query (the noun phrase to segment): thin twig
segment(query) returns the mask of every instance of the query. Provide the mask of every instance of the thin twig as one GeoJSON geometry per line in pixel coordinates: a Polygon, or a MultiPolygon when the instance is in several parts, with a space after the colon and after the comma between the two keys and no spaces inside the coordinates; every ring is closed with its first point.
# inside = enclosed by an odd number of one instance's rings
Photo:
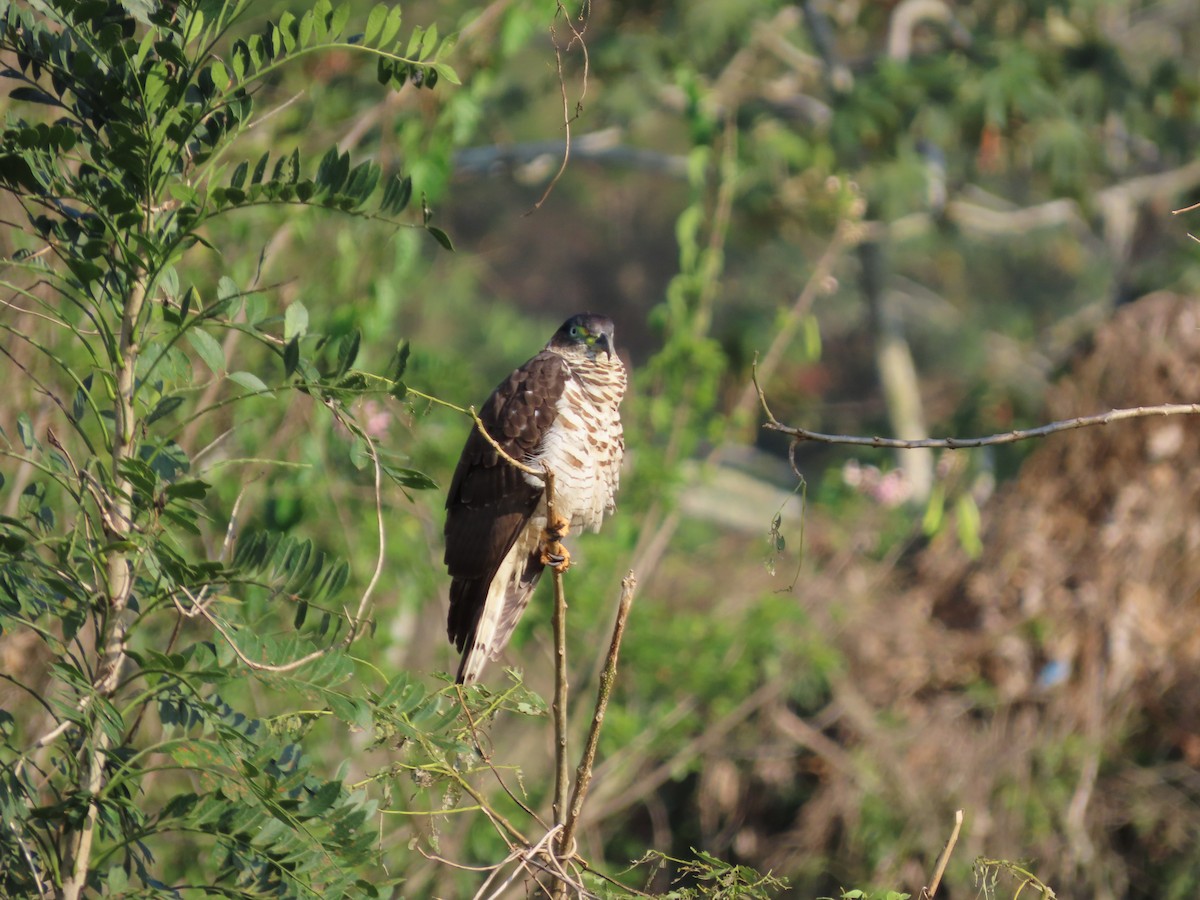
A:
{"type": "Polygon", "coordinates": [[[493,871],[481,886],[474,896],[474,900],[480,900],[496,876],[504,866],[511,862],[518,862],[519,864],[504,882],[499,885],[493,892],[487,895],[488,900],[500,897],[522,871],[526,869],[535,857],[539,854],[561,827],[556,824],[532,846],[527,848],[513,848],[508,857],[495,867],[493,871]]]}
{"type": "Polygon", "coordinates": [[[468,727],[476,750],[483,761],[488,767],[509,798],[520,808],[543,828],[547,827],[542,818],[511,790],[492,761],[491,754],[484,750],[477,724],[466,700],[465,693],[462,685],[456,684],[457,697],[468,723],[468,727]]]}
{"type": "Polygon", "coordinates": [[[0,304],[18,313],[28,315],[48,322],[63,329],[70,330],[79,335],[94,336],[99,335],[99,331],[84,329],[76,325],[71,325],[63,321],[58,317],[20,306],[10,301],[0,298],[0,304]]]}
{"type": "Polygon", "coordinates": [[[615,680],[619,651],[637,583],[637,578],[631,569],[623,579],[617,614],[607,657],[599,681],[598,695],[592,722],[585,744],[584,752],[577,770],[569,808],[560,843],[560,855],[568,858],[574,855],[574,835],[590,785],[600,732],[615,680]]]}
{"type": "Polygon", "coordinates": [[[580,115],[583,100],[586,95],[590,65],[590,59],[586,43],[583,38],[583,33],[586,29],[586,15],[590,5],[590,0],[585,0],[579,16],[585,21],[581,28],[576,28],[560,0],[556,7],[555,19],[560,12],[572,33],[572,37],[563,48],[559,45],[552,24],[551,29],[552,42],[555,48],[556,66],[563,108],[563,121],[565,132],[563,156],[559,168],[542,195],[527,214],[541,208],[557,184],[567,167],[571,154],[572,122],[580,115]],[[577,40],[583,52],[583,82],[579,98],[576,102],[575,115],[571,114],[562,55],[570,50],[577,40]]]}
{"type": "Polygon", "coordinates": [[[963,809],[958,809],[955,814],[955,824],[950,837],[938,861],[933,878],[929,886],[922,889],[921,900],[932,900],[939,886],[950,857],[958,838],[963,821],[963,809]]]}
{"type": "Polygon", "coordinates": [[[1080,428],[1107,425],[1114,422],[1132,419],[1178,415],[1200,415],[1200,403],[1184,404],[1165,404],[1116,409],[1097,414],[1056,421],[1042,426],[971,438],[956,438],[952,437],[911,440],[873,436],[827,434],[785,424],[778,420],[769,408],[764,392],[758,382],[757,372],[753,372],[752,378],[761,406],[767,419],[763,427],[789,435],[797,442],[809,442],[894,449],[915,449],[926,448],[958,450],[1008,444],[1080,428]]]}
{"type": "MultiPolygon", "coordinates": [[[[193,464],[198,466],[199,461],[201,460],[220,445],[227,438],[234,433],[235,427],[231,426],[211,440],[210,442],[194,454],[192,458],[193,464]]],[[[212,468],[223,463],[219,462],[212,468]]]]}
{"type": "MultiPolygon", "coordinates": [[[[53,729],[36,740],[31,750],[30,755],[38,750],[43,749],[76,724],[73,720],[65,719],[53,729]]],[[[77,704],[77,708],[81,713],[85,711],[91,700],[91,695],[87,695],[77,704]]],[[[22,758],[17,764],[19,772],[25,758],[22,758]]]]}
{"type": "Polygon", "coordinates": [[[611,876],[593,867],[584,859],[577,857],[575,861],[581,870],[587,872],[617,888],[620,892],[615,896],[623,896],[627,895],[642,898],[654,898],[661,895],[650,894],[632,887],[617,880],[611,876]]]}
{"type": "MultiPolygon", "coordinates": [[[[374,467],[374,491],[378,546],[379,548],[375,568],[371,578],[360,600],[352,628],[360,627],[371,597],[380,579],[384,565],[387,550],[382,501],[382,467],[378,457],[378,451],[373,440],[364,432],[360,435],[367,446],[374,467]]],[[[348,634],[347,645],[352,639],[348,634]]]]}
{"type": "Polygon", "coordinates": [[[527,847],[532,843],[522,832],[505,817],[490,806],[486,798],[463,777],[455,771],[448,773],[453,775],[459,787],[477,803],[498,833],[511,846],[515,842],[527,847]]]}
{"type": "MultiPolygon", "coordinates": [[[[245,132],[251,130],[270,120],[274,116],[282,112],[305,96],[306,91],[302,91],[295,94],[261,115],[248,122],[244,127],[245,132]]],[[[353,146],[356,142],[351,142],[349,146],[353,146]]]]}
{"type": "Polygon", "coordinates": [[[500,868],[507,862],[507,858],[499,863],[490,864],[483,866],[474,866],[452,860],[434,853],[428,852],[417,844],[416,849],[425,859],[464,871],[477,872],[492,872],[500,868]]]}
{"type": "MultiPolygon", "coordinates": [[[[597,898],[597,895],[587,890],[583,884],[580,876],[573,877],[566,870],[562,861],[552,853],[546,851],[541,858],[532,860],[533,864],[543,868],[554,880],[556,887],[553,897],[566,897],[568,888],[573,889],[577,898],[597,898]]],[[[570,864],[578,871],[575,861],[571,859],[570,864]]]]}
{"type": "MultiPolygon", "coordinates": [[[[186,586],[180,586],[179,590],[186,595],[191,605],[185,608],[177,596],[173,593],[171,598],[177,610],[182,616],[190,619],[200,614],[201,607],[207,607],[213,601],[208,597],[210,590],[211,584],[205,584],[198,593],[194,594],[186,586]]],[[[237,534],[237,526],[239,511],[247,490],[247,486],[243,485],[237,496],[233,505],[218,560],[223,561],[227,560],[235,538],[237,534]]]]}
{"type": "Polygon", "coordinates": [[[549,470],[542,468],[534,468],[518,461],[508,454],[492,435],[488,432],[473,406],[468,409],[468,413],[473,419],[478,430],[498,454],[510,465],[527,474],[540,478],[544,478],[549,470]]]}

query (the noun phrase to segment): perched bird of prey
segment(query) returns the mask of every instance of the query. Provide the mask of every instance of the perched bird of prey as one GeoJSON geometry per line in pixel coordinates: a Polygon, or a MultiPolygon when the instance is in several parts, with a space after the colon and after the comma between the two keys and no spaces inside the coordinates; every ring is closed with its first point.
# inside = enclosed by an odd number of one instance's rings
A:
{"type": "Polygon", "coordinates": [[[613,512],[624,445],[619,406],[626,388],[626,372],[615,351],[613,322],[601,315],[582,314],[571,317],[558,329],[542,351],[512,373],[495,389],[478,415],[485,429],[508,456],[536,470],[548,466],[554,477],[555,521],[548,522],[544,480],[512,466],[475,426],[471,429],[450,486],[447,502],[445,562],[451,577],[448,636],[462,654],[456,680],[463,684],[477,679],[487,659],[495,657],[506,645],[546,564],[564,570],[570,557],[559,542],[568,531],[598,530],[605,514],[613,512]]]}

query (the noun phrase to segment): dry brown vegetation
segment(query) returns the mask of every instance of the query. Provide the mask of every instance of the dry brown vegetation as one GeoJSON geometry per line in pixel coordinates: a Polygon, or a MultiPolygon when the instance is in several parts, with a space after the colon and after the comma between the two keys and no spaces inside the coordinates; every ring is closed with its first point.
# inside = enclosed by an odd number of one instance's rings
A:
{"type": "MultiPolygon", "coordinates": [[[[948,896],[970,896],[975,888],[967,868],[976,857],[1027,859],[1038,876],[1067,896],[1142,897],[1139,883],[1187,862],[1200,822],[1195,806],[1200,784],[1200,571],[1193,562],[1200,544],[1199,422],[1185,416],[1142,420],[1050,436],[1029,456],[1015,481],[1001,484],[982,514],[982,556],[971,560],[949,529],[903,558],[871,563],[863,554],[873,541],[865,518],[857,539],[838,547],[838,528],[818,511],[809,513],[807,557],[796,591],[820,642],[837,649],[846,666],[830,679],[827,705],[803,717],[789,702],[788,670],[760,689],[730,743],[710,746],[692,788],[708,848],[724,847],[762,869],[815,874],[814,860],[851,860],[858,866],[830,873],[843,884],[899,879],[912,891],[927,880],[956,808],[966,809],[966,824],[952,865],[948,896]],[[896,829],[895,853],[875,859],[862,835],[873,827],[896,829]],[[798,787],[807,796],[789,809],[798,787]]],[[[1123,308],[1088,341],[1047,396],[1046,418],[1062,419],[1145,402],[1186,402],[1200,395],[1200,301],[1158,293],[1123,308]]]]}

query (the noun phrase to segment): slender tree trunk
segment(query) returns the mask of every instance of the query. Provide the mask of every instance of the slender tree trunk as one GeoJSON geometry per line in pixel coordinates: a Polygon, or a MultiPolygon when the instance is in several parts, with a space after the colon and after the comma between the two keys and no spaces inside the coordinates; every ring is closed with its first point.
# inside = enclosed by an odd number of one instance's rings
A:
{"type": "MultiPolygon", "coordinates": [[[[102,653],[90,706],[94,706],[94,697],[110,697],[117,688],[126,653],[127,609],[133,586],[132,562],[126,544],[132,525],[132,485],[123,472],[123,464],[134,455],[136,444],[134,396],[140,318],[145,299],[145,286],[140,280],[134,284],[123,312],[116,364],[115,426],[112,445],[112,490],[102,514],[110,546],[106,561],[107,608],[104,612],[101,643],[102,653]]],[[[83,823],[71,845],[71,854],[66,867],[70,872],[60,894],[63,900],[77,900],[84,896],[99,813],[98,795],[103,787],[103,775],[111,744],[107,733],[99,723],[100,713],[93,708],[91,716],[97,723],[84,742],[88,771],[86,789],[91,801],[83,823]]]]}

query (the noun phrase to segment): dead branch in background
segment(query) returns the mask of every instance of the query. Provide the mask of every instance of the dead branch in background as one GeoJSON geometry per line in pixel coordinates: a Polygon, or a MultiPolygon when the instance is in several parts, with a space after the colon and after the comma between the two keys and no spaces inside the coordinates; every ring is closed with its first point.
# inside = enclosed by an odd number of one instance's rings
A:
{"type": "Polygon", "coordinates": [[[948,437],[911,440],[873,436],[828,434],[786,424],[777,419],[769,407],[765,394],[758,381],[756,363],[752,370],[752,380],[766,419],[763,428],[789,435],[793,440],[792,446],[805,442],[894,449],[969,449],[1013,443],[1075,429],[1106,425],[1119,421],[1142,418],[1200,414],[1200,403],[1184,404],[1163,404],[1111,410],[1103,413],[1066,419],[1029,429],[1020,429],[981,437],[963,438],[948,437]]]}
{"type": "Polygon", "coordinates": [[[734,729],[760,710],[775,702],[785,691],[784,679],[772,679],[763,683],[721,719],[687,742],[668,759],[646,772],[644,760],[631,760],[626,765],[626,772],[637,772],[636,783],[623,772],[605,783],[617,787],[604,792],[591,812],[594,821],[601,821],[634,805],[666,783],[688,763],[713,748],[722,745],[734,729]]]}
{"type": "MultiPolygon", "coordinates": [[[[686,180],[688,169],[687,156],[622,143],[625,132],[623,128],[611,126],[596,131],[572,136],[569,148],[570,154],[576,159],[615,169],[632,169],[650,172],[668,178],[686,180]]],[[[520,181],[540,180],[554,160],[561,160],[569,150],[565,140],[544,140],[537,141],[470,147],[455,152],[453,159],[455,175],[482,176],[512,171],[520,181]]]]}

